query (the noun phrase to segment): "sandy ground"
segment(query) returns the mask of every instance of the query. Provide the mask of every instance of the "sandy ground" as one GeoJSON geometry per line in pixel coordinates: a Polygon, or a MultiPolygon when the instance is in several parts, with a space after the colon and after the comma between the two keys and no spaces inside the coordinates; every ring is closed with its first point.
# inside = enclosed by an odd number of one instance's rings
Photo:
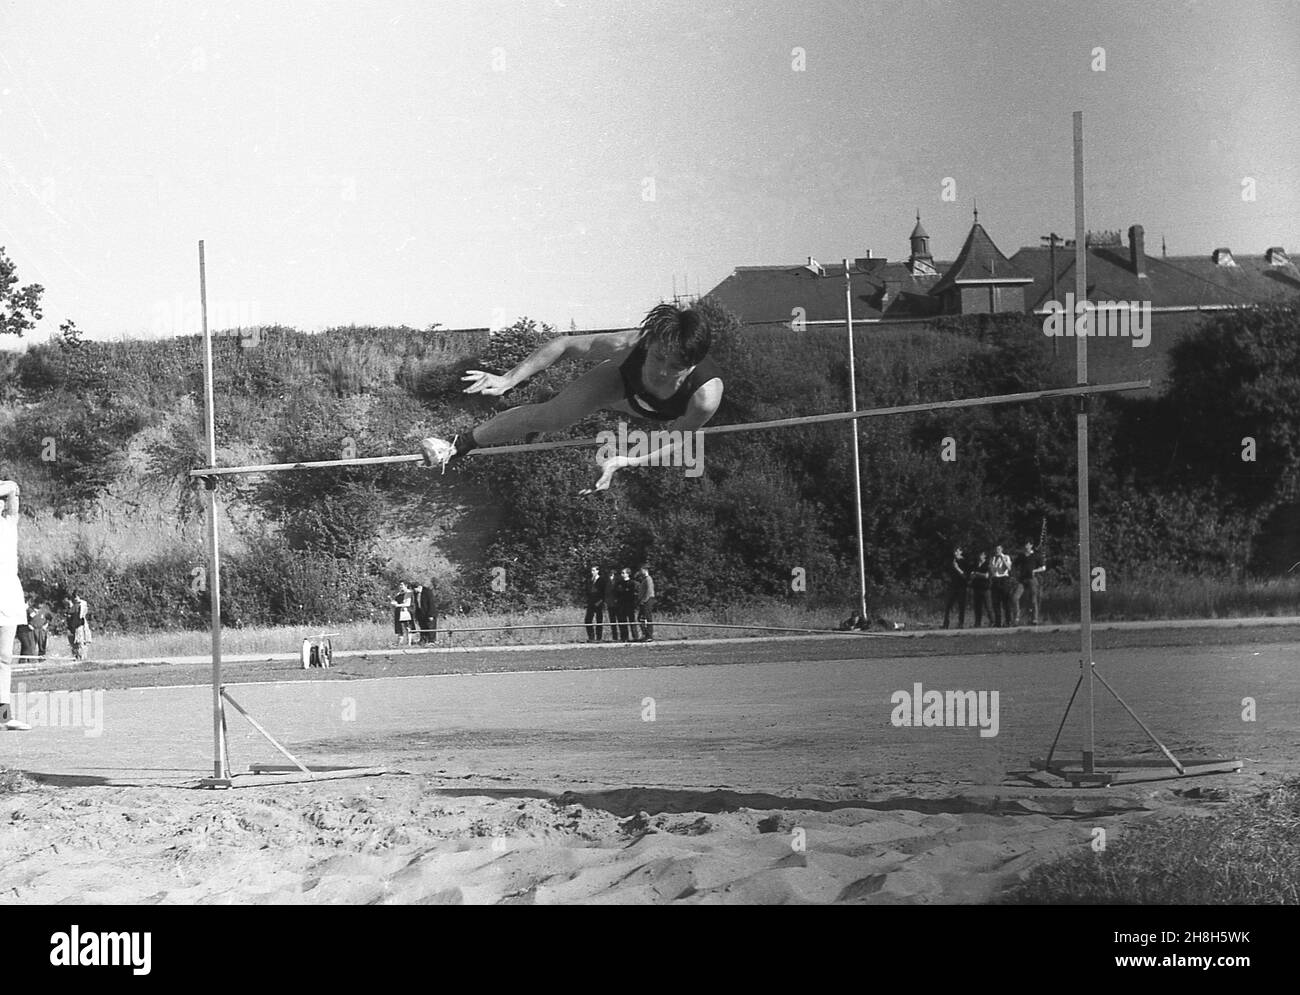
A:
{"type": "MultiPolygon", "coordinates": [[[[1099,826],[1111,842],[1153,815],[1211,811],[1225,796],[1300,770],[1300,672],[1293,643],[1256,644],[1134,648],[1102,667],[1108,679],[1179,756],[1241,757],[1243,773],[1081,790],[1054,789],[1024,774],[1050,743],[1078,669],[1069,653],[869,659],[835,657],[844,649],[773,651],[737,647],[757,661],[632,669],[365,678],[231,685],[233,696],[310,764],[385,764],[392,773],[377,777],[213,792],[190,787],[211,765],[211,691],[202,687],[141,687],[86,693],[78,723],[51,698],[47,720],[29,733],[0,736],[0,763],[31,778],[0,800],[0,903],[782,903],[960,903],[988,901],[1040,861],[1091,847],[1099,826]],[[982,738],[977,728],[895,726],[891,696],[920,682],[925,689],[997,690],[1000,703],[998,735],[982,738]],[[1255,701],[1256,719],[1242,720],[1245,698],[1255,701]]],[[[1098,756],[1152,755],[1140,730],[1098,686],[1098,756]]],[[[282,759],[233,712],[230,750],[235,767],[282,759]]],[[[1082,710],[1077,704],[1062,742],[1077,757],[1082,710]]]]}

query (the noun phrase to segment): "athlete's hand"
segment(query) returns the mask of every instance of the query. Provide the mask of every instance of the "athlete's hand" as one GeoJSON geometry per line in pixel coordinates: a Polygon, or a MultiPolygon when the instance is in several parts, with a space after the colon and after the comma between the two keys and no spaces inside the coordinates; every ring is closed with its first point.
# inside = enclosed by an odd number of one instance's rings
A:
{"type": "Polygon", "coordinates": [[[462,377],[462,381],[471,383],[464,389],[465,393],[480,393],[486,396],[500,396],[512,387],[507,377],[480,370],[469,370],[466,375],[462,377]]]}
{"type": "Polygon", "coordinates": [[[579,496],[586,496],[599,491],[607,490],[610,486],[613,476],[616,471],[629,465],[628,458],[620,456],[611,456],[599,464],[602,471],[601,475],[597,482],[590,488],[585,489],[579,492],[579,496]]]}

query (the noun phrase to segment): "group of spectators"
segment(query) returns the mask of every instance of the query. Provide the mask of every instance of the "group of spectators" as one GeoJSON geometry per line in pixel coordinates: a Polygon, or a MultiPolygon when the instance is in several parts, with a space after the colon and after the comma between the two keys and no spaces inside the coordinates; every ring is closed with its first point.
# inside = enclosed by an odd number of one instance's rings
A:
{"type": "MultiPolygon", "coordinates": [[[[19,645],[19,653],[22,658],[42,660],[46,658],[49,637],[55,617],[54,610],[48,602],[38,602],[29,599],[27,603],[27,623],[16,625],[15,636],[19,645]]],[[[62,618],[74,659],[78,661],[85,661],[91,639],[88,602],[75,593],[62,602],[63,614],[62,618]]]]}
{"type": "Polygon", "coordinates": [[[641,564],[634,577],[630,567],[623,567],[617,577],[613,568],[602,568],[592,565],[586,585],[586,612],[584,620],[588,642],[603,641],[605,616],[607,612],[610,625],[611,641],[624,642],[653,642],[653,615],[655,600],[655,585],[646,564],[641,564]]]}
{"type": "Polygon", "coordinates": [[[1000,545],[994,547],[992,556],[981,549],[973,561],[966,558],[960,546],[954,548],[945,568],[947,588],[943,627],[948,629],[953,608],[957,608],[957,627],[961,629],[964,625],[968,588],[972,604],[974,627],[980,627],[982,621],[993,627],[1016,626],[1021,624],[1023,596],[1029,594],[1027,610],[1030,625],[1038,625],[1041,618],[1041,585],[1046,566],[1042,554],[1036,551],[1032,542],[1025,542],[1021,553],[1013,557],[1005,553],[1000,545]]]}
{"type": "Polygon", "coordinates": [[[420,645],[435,643],[437,638],[438,616],[432,587],[412,581],[401,583],[399,591],[390,601],[393,611],[393,623],[398,646],[411,646],[417,638],[420,645]]]}

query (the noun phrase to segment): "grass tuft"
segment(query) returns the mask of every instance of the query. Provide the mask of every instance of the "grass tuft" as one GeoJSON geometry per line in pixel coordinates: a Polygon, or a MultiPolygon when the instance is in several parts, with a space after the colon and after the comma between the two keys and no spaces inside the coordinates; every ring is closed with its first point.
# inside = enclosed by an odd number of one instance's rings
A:
{"type": "Polygon", "coordinates": [[[1200,817],[1185,815],[1170,816],[1136,828],[1100,853],[1087,851],[1032,870],[1025,880],[1001,896],[999,904],[1102,904],[1237,905],[1300,904],[1300,777],[1255,796],[1231,802],[1223,811],[1200,817]]]}

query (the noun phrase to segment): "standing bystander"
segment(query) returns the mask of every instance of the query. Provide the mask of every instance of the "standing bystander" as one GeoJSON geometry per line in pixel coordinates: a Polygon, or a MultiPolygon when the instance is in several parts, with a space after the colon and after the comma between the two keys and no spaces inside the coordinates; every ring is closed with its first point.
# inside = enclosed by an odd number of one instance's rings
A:
{"type": "Polygon", "coordinates": [[[0,481],[0,731],[28,731],[30,726],[13,716],[11,698],[12,660],[16,628],[27,621],[26,601],[18,574],[17,535],[20,488],[13,480],[0,481]]]}
{"type": "Polygon", "coordinates": [[[953,547],[951,558],[947,562],[945,568],[947,583],[947,595],[944,613],[943,629],[949,628],[951,611],[954,606],[957,608],[959,629],[964,627],[968,578],[962,547],[953,547]]]}
{"type": "Polygon", "coordinates": [[[637,619],[640,624],[642,635],[641,642],[653,642],[653,615],[655,603],[655,586],[647,565],[643,563],[640,567],[636,576],[636,595],[637,619]]]}
{"type": "Polygon", "coordinates": [[[977,562],[971,569],[970,574],[971,595],[973,614],[973,625],[977,628],[981,626],[981,621],[991,626],[993,619],[990,597],[990,571],[989,558],[986,551],[980,550],[977,562]]]}
{"type": "Polygon", "coordinates": [[[994,555],[990,564],[991,576],[994,626],[1003,627],[1011,624],[1011,570],[1012,564],[1010,556],[1004,553],[1002,545],[996,545],[994,551],[994,555]]]}
{"type": "Polygon", "coordinates": [[[602,576],[598,566],[592,565],[585,585],[586,607],[584,622],[588,642],[598,642],[603,640],[603,623],[606,600],[606,581],[602,576]]]}

